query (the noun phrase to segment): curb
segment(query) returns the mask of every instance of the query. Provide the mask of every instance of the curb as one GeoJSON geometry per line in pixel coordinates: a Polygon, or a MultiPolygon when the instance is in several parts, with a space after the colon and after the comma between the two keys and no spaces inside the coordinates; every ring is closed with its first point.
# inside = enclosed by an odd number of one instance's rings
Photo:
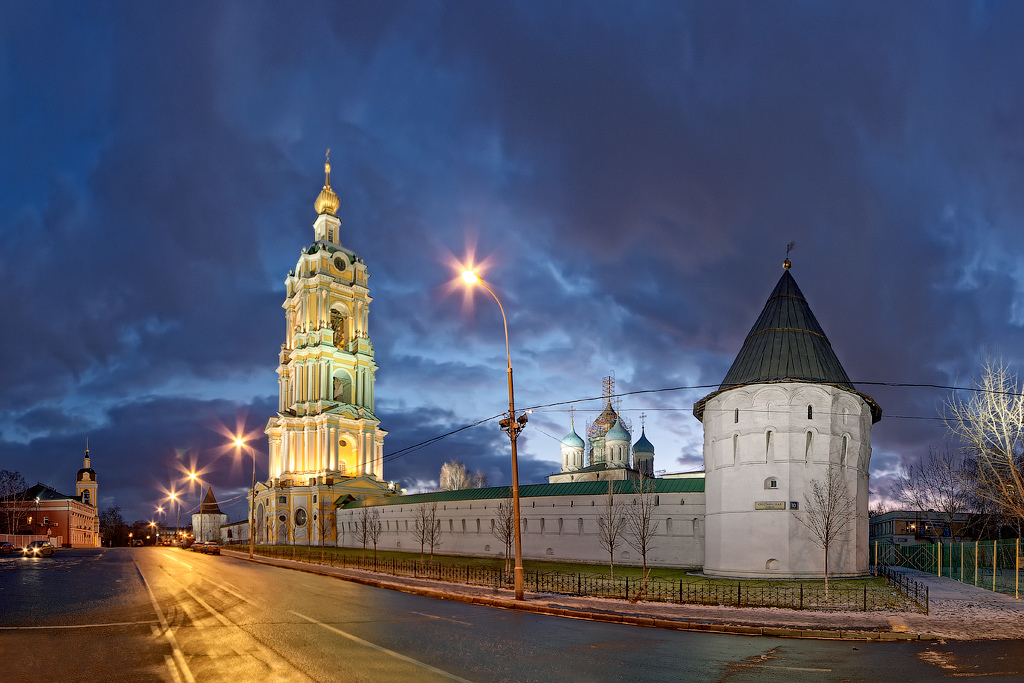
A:
{"type": "Polygon", "coordinates": [[[221,549],[226,554],[246,561],[334,578],[367,586],[467,604],[609,623],[618,623],[669,630],[720,633],[736,635],[825,640],[895,642],[937,640],[937,636],[905,632],[859,631],[747,626],[722,623],[699,622],[632,615],[615,612],[602,612],[534,604],[497,597],[463,595],[446,592],[440,589],[409,585],[398,582],[368,577],[345,575],[319,568],[320,566],[285,559],[299,567],[256,556],[250,560],[246,553],[221,549]]]}

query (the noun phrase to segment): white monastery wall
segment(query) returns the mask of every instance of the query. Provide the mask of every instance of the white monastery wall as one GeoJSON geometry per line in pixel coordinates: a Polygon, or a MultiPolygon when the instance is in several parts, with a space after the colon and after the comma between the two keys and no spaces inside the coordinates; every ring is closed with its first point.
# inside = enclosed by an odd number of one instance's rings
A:
{"type": "MultiPolygon", "coordinates": [[[[523,558],[606,564],[610,558],[598,539],[598,521],[607,495],[587,496],[546,496],[521,499],[523,558]]],[[[655,515],[658,525],[653,547],[648,554],[648,565],[679,567],[701,567],[704,556],[704,493],[672,493],[659,495],[655,515]]],[[[499,504],[510,499],[489,499],[439,502],[437,510],[442,532],[441,545],[434,551],[439,554],[504,557],[503,544],[490,531],[499,504]]],[[[419,553],[420,548],[414,532],[417,506],[429,503],[378,505],[384,527],[377,549],[419,553]]],[[[337,518],[339,544],[346,547],[362,547],[356,536],[360,508],[338,509],[337,518]]],[[[640,557],[623,539],[615,554],[616,564],[639,564],[640,557]]],[[[617,494],[616,498],[625,503],[630,499],[630,494],[617,494]]]]}

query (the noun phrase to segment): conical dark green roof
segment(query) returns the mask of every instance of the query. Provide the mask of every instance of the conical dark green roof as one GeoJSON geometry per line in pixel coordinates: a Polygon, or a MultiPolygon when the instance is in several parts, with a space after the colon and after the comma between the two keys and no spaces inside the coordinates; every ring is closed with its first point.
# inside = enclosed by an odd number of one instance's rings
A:
{"type": "Polygon", "coordinates": [[[750,384],[784,382],[804,382],[832,385],[857,393],[871,405],[874,421],[880,419],[881,411],[871,398],[857,392],[834,352],[828,339],[787,267],[768,299],[760,315],[748,334],[740,351],[718,389],[694,405],[694,415],[702,419],[704,402],[716,394],[727,389],[750,384]]]}
{"type": "Polygon", "coordinates": [[[795,380],[836,385],[853,390],[852,384],[789,270],[786,269],[747,336],[739,353],[722,383],[720,389],[746,384],[795,380]]]}

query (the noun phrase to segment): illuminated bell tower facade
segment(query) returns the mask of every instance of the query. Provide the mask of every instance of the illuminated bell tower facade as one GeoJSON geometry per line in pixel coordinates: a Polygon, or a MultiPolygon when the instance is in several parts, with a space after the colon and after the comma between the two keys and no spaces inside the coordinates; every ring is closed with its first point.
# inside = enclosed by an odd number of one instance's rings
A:
{"type": "Polygon", "coordinates": [[[311,485],[340,477],[363,477],[379,481],[383,478],[383,440],[385,435],[374,412],[375,363],[373,346],[369,337],[369,274],[363,260],[340,243],[340,220],[336,214],[340,202],[330,186],[330,161],[325,164],[326,182],[315,203],[314,243],[303,250],[296,266],[286,279],[285,320],[285,342],[281,345],[278,370],[279,406],[277,415],[269,420],[265,430],[269,440],[269,472],[271,480],[290,480],[291,485],[311,485]]]}

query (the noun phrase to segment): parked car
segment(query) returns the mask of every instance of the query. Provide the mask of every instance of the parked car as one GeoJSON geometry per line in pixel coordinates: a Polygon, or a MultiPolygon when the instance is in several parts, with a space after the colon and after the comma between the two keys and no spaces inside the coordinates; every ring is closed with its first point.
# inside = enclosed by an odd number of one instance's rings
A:
{"type": "Polygon", "coordinates": [[[0,543],[0,553],[6,554],[15,552],[15,547],[9,542],[5,541],[0,543]]]}
{"type": "Polygon", "coordinates": [[[132,546],[135,547],[141,547],[145,544],[144,543],[142,539],[134,539],[132,542],[132,546]]]}
{"type": "Polygon", "coordinates": [[[205,544],[202,542],[194,542],[191,546],[192,551],[197,552],[203,552],[205,544]]]}
{"type": "Polygon", "coordinates": [[[207,554],[221,555],[219,543],[212,541],[204,544],[202,551],[207,554]]]}
{"type": "Polygon", "coordinates": [[[55,552],[55,547],[47,541],[40,541],[32,541],[24,550],[24,556],[27,557],[53,556],[55,552]]]}

